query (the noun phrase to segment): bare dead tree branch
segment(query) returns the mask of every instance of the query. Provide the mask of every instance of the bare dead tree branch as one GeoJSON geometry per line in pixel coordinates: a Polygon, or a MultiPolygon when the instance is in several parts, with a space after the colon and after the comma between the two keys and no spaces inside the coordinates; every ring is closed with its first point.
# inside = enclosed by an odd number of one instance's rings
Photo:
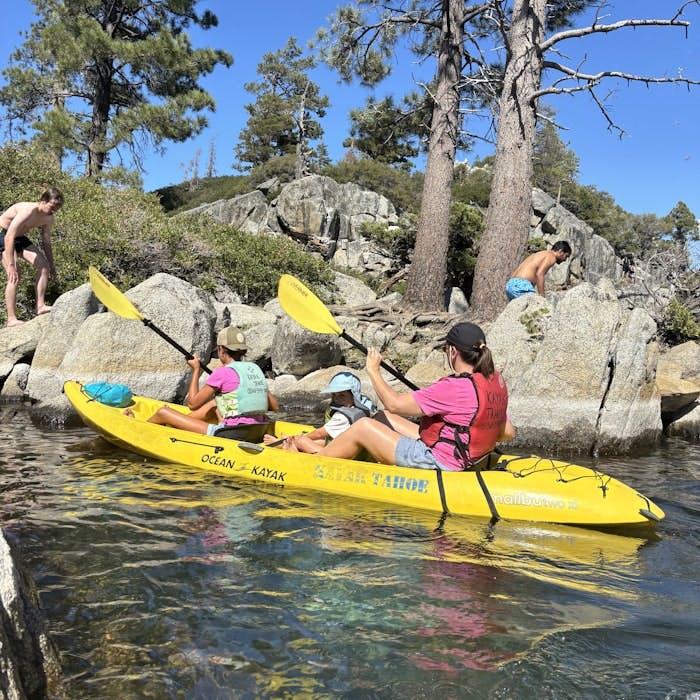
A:
{"type": "MultiPolygon", "coordinates": [[[[540,49],[542,53],[546,52],[560,42],[568,39],[581,37],[598,33],[609,33],[623,28],[632,27],[665,26],[678,26],[686,29],[690,26],[690,22],[675,18],[671,19],[631,19],[621,20],[608,25],[600,24],[593,24],[583,27],[579,27],[556,33],[544,41],[540,45],[540,49]]],[[[697,4],[699,0],[692,0],[692,4],[697,4]]]]}

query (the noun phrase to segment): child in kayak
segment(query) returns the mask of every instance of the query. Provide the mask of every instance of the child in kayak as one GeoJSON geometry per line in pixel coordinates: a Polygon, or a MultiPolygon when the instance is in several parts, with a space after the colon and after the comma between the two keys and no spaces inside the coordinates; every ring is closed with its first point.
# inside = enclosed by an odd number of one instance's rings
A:
{"type": "MultiPolygon", "coordinates": [[[[321,394],[331,394],[331,403],[326,413],[325,422],[322,426],[305,435],[306,440],[297,444],[297,436],[286,437],[282,445],[283,449],[306,452],[314,452],[322,448],[328,442],[346,431],[350,426],[361,418],[370,416],[376,408],[368,397],[361,392],[361,380],[354,373],[347,371],[341,371],[332,377],[328,386],[322,390],[321,394]]],[[[266,445],[277,441],[273,435],[265,435],[262,440],[266,445]]]]}
{"type": "MultiPolygon", "coordinates": [[[[148,421],[149,422],[207,435],[215,435],[221,428],[265,424],[270,421],[265,411],[276,411],[280,408],[277,399],[268,391],[265,377],[256,363],[242,360],[248,349],[243,332],[234,326],[230,326],[220,331],[217,337],[217,353],[222,366],[214,370],[203,387],[198,389],[202,362],[196,357],[186,362],[193,370],[186,404],[191,410],[191,414],[185,414],[163,405],[148,421]],[[210,423],[207,419],[214,409],[218,417],[219,424],[210,423]]],[[[124,410],[125,415],[133,415],[129,408],[124,410]]]]}

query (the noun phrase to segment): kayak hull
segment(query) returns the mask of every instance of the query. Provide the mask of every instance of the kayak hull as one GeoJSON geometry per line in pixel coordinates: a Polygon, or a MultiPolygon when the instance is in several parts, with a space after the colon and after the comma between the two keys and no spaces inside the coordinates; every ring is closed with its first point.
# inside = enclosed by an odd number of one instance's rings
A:
{"type": "MultiPolygon", "coordinates": [[[[159,461],[185,465],[232,478],[256,481],[451,514],[492,518],[492,513],[485,494],[487,490],[500,519],[602,527],[652,526],[664,518],[664,512],[649,499],[615,478],[580,465],[536,456],[493,455],[490,469],[480,472],[483,488],[475,472],[440,472],[292,452],[259,444],[193,433],[151,423],[146,421],[164,402],[136,395],[127,416],[122,409],[110,407],[93,400],[84,392],[81,383],[70,381],[64,384],[64,393],[86,425],[114,445],[159,461]]],[[[277,421],[269,429],[278,436],[309,432],[313,426],[277,421]]],[[[167,403],[172,408],[187,413],[186,407],[167,403]]]]}

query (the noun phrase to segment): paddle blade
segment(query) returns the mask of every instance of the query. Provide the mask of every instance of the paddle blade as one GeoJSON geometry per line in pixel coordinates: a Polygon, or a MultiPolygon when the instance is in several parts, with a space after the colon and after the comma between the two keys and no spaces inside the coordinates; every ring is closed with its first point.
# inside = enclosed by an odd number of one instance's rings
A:
{"type": "Polygon", "coordinates": [[[122,292],[118,290],[115,286],[94,267],[90,265],[89,270],[89,279],[92,290],[95,295],[110,311],[123,318],[143,321],[144,317],[140,313],[126,297],[122,292]]]}
{"type": "Polygon", "coordinates": [[[280,277],[278,289],[278,297],[283,310],[295,321],[309,330],[317,333],[341,335],[342,330],[322,301],[301,282],[291,275],[285,274],[280,277]]]}

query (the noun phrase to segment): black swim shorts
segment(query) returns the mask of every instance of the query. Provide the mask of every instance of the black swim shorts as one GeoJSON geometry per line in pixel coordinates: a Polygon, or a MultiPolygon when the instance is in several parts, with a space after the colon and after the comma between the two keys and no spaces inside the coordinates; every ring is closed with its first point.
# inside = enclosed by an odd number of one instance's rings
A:
{"type": "MultiPolygon", "coordinates": [[[[14,246],[16,253],[20,253],[27,248],[33,245],[32,241],[28,237],[23,235],[15,238],[14,246]]],[[[5,241],[6,229],[0,229],[0,253],[5,251],[5,241]]]]}

